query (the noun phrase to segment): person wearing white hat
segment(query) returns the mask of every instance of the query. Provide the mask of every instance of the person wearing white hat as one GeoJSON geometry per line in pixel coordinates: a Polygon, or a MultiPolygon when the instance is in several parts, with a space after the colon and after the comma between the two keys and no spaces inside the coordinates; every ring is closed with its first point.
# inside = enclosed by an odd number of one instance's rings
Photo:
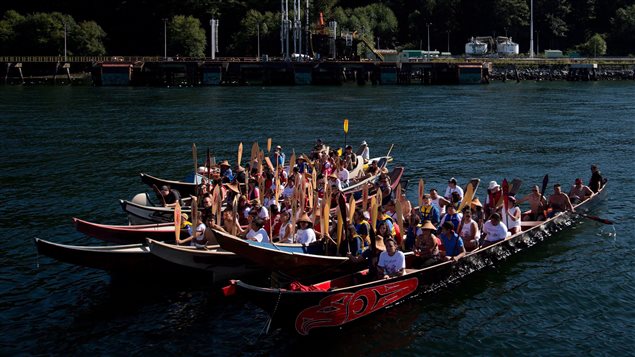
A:
{"type": "Polygon", "coordinates": [[[364,163],[366,163],[368,162],[370,158],[369,153],[369,149],[368,145],[366,141],[362,141],[360,149],[362,150],[361,155],[364,161],[364,163]]]}
{"type": "Polygon", "coordinates": [[[490,216],[491,214],[495,213],[500,206],[499,203],[502,203],[502,191],[500,187],[496,181],[490,181],[488,185],[488,195],[486,199],[485,206],[486,217],[490,216]]]}

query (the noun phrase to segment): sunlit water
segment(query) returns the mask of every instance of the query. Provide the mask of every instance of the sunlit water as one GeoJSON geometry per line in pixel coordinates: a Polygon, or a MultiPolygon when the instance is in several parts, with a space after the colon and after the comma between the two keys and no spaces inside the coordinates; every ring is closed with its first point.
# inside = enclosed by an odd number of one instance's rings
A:
{"type": "MultiPolygon", "coordinates": [[[[426,87],[418,86],[381,87],[177,88],[0,87],[1,159],[0,163],[1,203],[0,354],[120,355],[299,354],[361,355],[370,354],[409,355],[475,354],[480,355],[632,355],[632,330],[635,325],[633,251],[635,195],[634,191],[635,83],[541,83],[525,82],[471,86],[426,87]],[[288,330],[275,330],[266,336],[260,334],[268,318],[263,311],[239,299],[223,299],[212,293],[211,285],[141,278],[114,280],[105,272],[67,265],[36,254],[31,240],[35,236],[57,242],[88,245],[102,243],[75,232],[70,219],[74,216],[98,222],[123,224],[127,221],[116,200],[146,190],[138,178],[139,171],[177,180],[192,169],[191,143],[197,143],[201,160],[208,146],[215,157],[235,161],[238,141],[244,141],[247,155],[253,139],[264,145],[268,136],[287,151],[306,152],[317,137],[339,147],[344,143],[342,119],[351,121],[347,143],[369,142],[372,156],[384,154],[393,143],[395,164],[406,166],[405,177],[414,183],[423,176],[427,187],[443,188],[451,175],[461,183],[478,176],[484,185],[491,180],[518,177],[524,180],[523,193],[549,173],[550,183],[561,182],[567,189],[576,176],[588,180],[591,163],[598,163],[604,175],[610,179],[609,200],[593,213],[617,222],[615,228],[584,220],[548,241],[432,296],[413,299],[341,329],[301,339],[288,330]]],[[[414,201],[416,185],[410,184],[409,193],[414,201]]],[[[484,198],[484,186],[477,193],[484,198]]]]}

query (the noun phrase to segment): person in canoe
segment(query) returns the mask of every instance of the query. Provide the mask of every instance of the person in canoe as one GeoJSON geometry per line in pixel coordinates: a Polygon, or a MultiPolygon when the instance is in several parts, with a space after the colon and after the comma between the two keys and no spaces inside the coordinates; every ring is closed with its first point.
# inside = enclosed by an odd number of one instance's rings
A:
{"type": "Polygon", "coordinates": [[[485,208],[485,212],[486,216],[490,216],[498,211],[498,210],[502,205],[502,196],[503,192],[499,184],[495,181],[490,181],[487,191],[488,195],[486,199],[485,208]]]}
{"type": "Polygon", "coordinates": [[[441,225],[441,230],[440,239],[443,246],[441,255],[445,260],[449,260],[456,261],[466,255],[466,250],[462,239],[455,231],[454,225],[449,220],[441,225]]]}
{"type": "Polygon", "coordinates": [[[341,242],[339,249],[339,255],[345,257],[358,256],[362,254],[363,249],[364,245],[363,241],[361,237],[357,232],[353,224],[349,224],[347,228],[346,234],[344,238],[341,242]]]}
{"type": "Polygon", "coordinates": [[[161,188],[161,193],[163,197],[165,202],[164,207],[175,207],[177,202],[182,206],[182,202],[180,193],[176,189],[172,189],[168,186],[164,184],[161,188]]]}
{"type": "Polygon", "coordinates": [[[294,243],[293,239],[292,228],[290,221],[291,212],[288,210],[282,210],[279,215],[280,225],[278,236],[279,243],[294,243]]]}
{"type": "Polygon", "coordinates": [[[197,226],[192,235],[184,239],[179,239],[176,241],[177,245],[182,245],[189,242],[191,246],[194,246],[199,249],[205,249],[207,244],[207,240],[205,236],[206,226],[203,221],[202,215],[198,214],[196,222],[197,226]]]}
{"type": "Polygon", "coordinates": [[[446,206],[450,205],[451,203],[450,201],[439,195],[437,190],[433,188],[429,191],[431,203],[430,204],[436,207],[438,211],[440,216],[446,213],[446,206]]]}
{"type": "Polygon", "coordinates": [[[445,192],[444,197],[445,198],[450,201],[455,203],[455,204],[461,201],[463,197],[464,193],[462,188],[461,187],[457,185],[457,180],[453,177],[449,180],[448,181],[448,185],[445,192]],[[458,195],[454,195],[455,192],[458,195]],[[454,200],[458,199],[458,201],[454,200]]]}
{"type": "Polygon", "coordinates": [[[313,223],[309,217],[307,213],[303,213],[298,220],[298,227],[295,238],[296,242],[304,245],[308,245],[316,241],[316,235],[313,229],[313,223]]]}
{"type": "Polygon", "coordinates": [[[604,183],[604,180],[600,171],[597,165],[593,164],[591,167],[592,174],[591,178],[589,182],[589,188],[595,193],[597,193],[604,183]]]}
{"type": "Polygon", "coordinates": [[[367,163],[369,161],[370,157],[369,153],[369,149],[368,145],[366,141],[363,141],[361,144],[360,151],[361,149],[361,156],[364,161],[364,163],[367,163]]]}
{"type": "Polygon", "coordinates": [[[222,217],[222,223],[220,226],[215,223],[211,219],[210,227],[218,230],[239,236],[244,235],[244,231],[240,225],[238,219],[235,215],[231,207],[227,207],[223,212],[222,217]]]}
{"type": "Polygon", "coordinates": [[[380,254],[378,264],[377,263],[378,276],[384,279],[388,279],[390,278],[404,275],[406,266],[405,257],[404,253],[397,249],[397,241],[393,238],[389,238],[384,242],[386,249],[380,254]]]}
{"type": "Polygon", "coordinates": [[[219,164],[220,168],[220,174],[222,182],[223,183],[228,183],[233,181],[234,177],[233,173],[231,169],[231,166],[227,160],[224,160],[219,164]]]}
{"type": "Polygon", "coordinates": [[[285,159],[286,157],[280,145],[277,145],[274,151],[275,160],[277,161],[278,165],[278,167],[283,167],[284,165],[285,159]]]}
{"type": "Polygon", "coordinates": [[[570,200],[568,195],[567,195],[561,191],[561,185],[558,183],[554,185],[554,193],[549,197],[548,206],[552,211],[548,214],[548,218],[552,218],[558,213],[566,211],[575,211],[570,200]]]}
{"type": "Polygon", "coordinates": [[[458,213],[454,204],[450,203],[446,208],[446,213],[441,219],[440,223],[439,224],[441,228],[445,222],[449,222],[452,223],[455,231],[459,231],[459,226],[461,222],[463,217],[462,213],[458,213]]]}
{"type": "Polygon", "coordinates": [[[539,187],[535,184],[532,188],[532,192],[521,199],[517,200],[517,204],[525,202],[529,202],[530,207],[530,211],[524,215],[522,219],[526,221],[536,221],[545,219],[544,211],[545,211],[548,203],[546,199],[540,191],[539,187]]]}
{"type": "Polygon", "coordinates": [[[422,206],[416,211],[421,221],[429,221],[435,226],[439,224],[440,218],[440,213],[438,208],[432,204],[431,194],[424,194],[422,202],[422,206]]]}
{"type": "Polygon", "coordinates": [[[471,206],[470,204],[472,215],[472,219],[477,222],[479,231],[483,232],[482,231],[483,226],[484,222],[484,214],[483,207],[480,201],[476,196],[472,201],[471,206]]]}
{"type": "Polygon", "coordinates": [[[251,220],[250,227],[249,231],[245,234],[245,239],[258,242],[266,243],[270,242],[269,236],[267,232],[263,227],[264,226],[264,222],[260,217],[256,217],[251,220]]]}
{"type": "Polygon", "coordinates": [[[568,195],[572,203],[578,203],[583,201],[589,198],[594,194],[592,190],[587,186],[583,184],[581,178],[576,178],[574,184],[570,190],[568,195]]]}
{"type": "Polygon", "coordinates": [[[463,240],[467,251],[471,251],[475,249],[479,246],[480,236],[480,231],[477,223],[472,217],[472,212],[470,208],[465,208],[463,211],[463,216],[458,228],[459,235],[463,240]]]}
{"type": "Polygon", "coordinates": [[[501,222],[501,216],[497,213],[493,213],[488,221],[483,225],[483,231],[485,238],[481,246],[486,247],[499,241],[502,240],[511,235],[507,228],[505,224],[501,222]]]}
{"type": "Polygon", "coordinates": [[[371,226],[368,221],[370,216],[366,217],[364,213],[361,208],[356,208],[353,218],[357,234],[359,234],[362,239],[364,243],[364,247],[370,246],[370,234],[371,226]]]}
{"type": "Polygon", "coordinates": [[[413,248],[417,265],[421,268],[433,265],[441,261],[440,249],[441,243],[439,238],[434,234],[437,229],[429,220],[423,222],[422,226],[416,229],[416,235],[415,244],[413,248]]]}
{"type": "Polygon", "coordinates": [[[502,218],[503,222],[507,226],[508,230],[512,235],[521,232],[521,213],[520,209],[516,204],[516,198],[513,196],[508,196],[508,206],[507,210],[502,218]]]}

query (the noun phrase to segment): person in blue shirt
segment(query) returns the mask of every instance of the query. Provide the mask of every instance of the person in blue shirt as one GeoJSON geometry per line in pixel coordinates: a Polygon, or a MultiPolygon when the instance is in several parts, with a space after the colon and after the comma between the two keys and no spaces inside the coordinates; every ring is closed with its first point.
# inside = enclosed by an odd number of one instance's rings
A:
{"type": "Polygon", "coordinates": [[[278,164],[278,166],[283,166],[284,164],[285,159],[285,155],[282,151],[282,147],[279,145],[275,147],[274,154],[277,160],[278,164]]]}
{"type": "Polygon", "coordinates": [[[466,250],[462,239],[455,231],[454,225],[449,221],[447,221],[442,224],[441,229],[441,233],[440,238],[443,245],[443,249],[445,254],[445,260],[449,260],[456,261],[466,255],[466,250]]]}

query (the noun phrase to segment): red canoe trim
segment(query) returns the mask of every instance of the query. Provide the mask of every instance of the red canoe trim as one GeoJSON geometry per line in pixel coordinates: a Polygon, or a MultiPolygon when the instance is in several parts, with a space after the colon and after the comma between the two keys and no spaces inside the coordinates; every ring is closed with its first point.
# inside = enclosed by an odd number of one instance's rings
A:
{"type": "Polygon", "coordinates": [[[354,293],[347,292],[334,294],[323,298],[317,306],[313,306],[305,309],[297,316],[295,323],[295,327],[298,333],[302,335],[307,335],[313,328],[338,326],[357,319],[392,304],[416,291],[418,284],[418,278],[409,278],[409,279],[385,284],[362,289],[354,293]]]}

